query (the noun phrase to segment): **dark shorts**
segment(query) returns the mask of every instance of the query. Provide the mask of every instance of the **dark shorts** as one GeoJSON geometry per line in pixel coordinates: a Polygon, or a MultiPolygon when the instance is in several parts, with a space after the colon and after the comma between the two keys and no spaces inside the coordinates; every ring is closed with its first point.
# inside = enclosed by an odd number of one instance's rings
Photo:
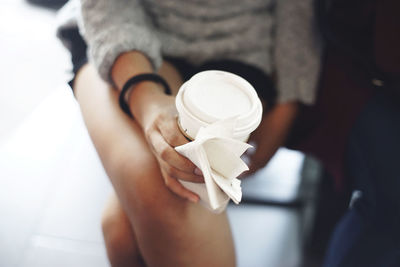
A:
{"type": "MultiPolygon", "coordinates": [[[[184,81],[186,81],[195,74],[201,71],[210,70],[221,70],[230,72],[239,75],[251,83],[256,90],[258,94],[266,103],[266,107],[271,107],[275,104],[277,93],[272,80],[270,76],[258,68],[245,63],[233,60],[222,60],[210,61],[198,66],[188,63],[185,59],[180,58],[165,56],[163,60],[170,62],[180,73],[184,81]]],[[[63,39],[68,41],[69,49],[71,53],[71,59],[73,67],[72,70],[74,77],[70,82],[71,88],[76,74],[81,67],[88,62],[87,53],[87,45],[79,33],[78,28],[69,28],[61,31],[60,33],[63,39]]]]}

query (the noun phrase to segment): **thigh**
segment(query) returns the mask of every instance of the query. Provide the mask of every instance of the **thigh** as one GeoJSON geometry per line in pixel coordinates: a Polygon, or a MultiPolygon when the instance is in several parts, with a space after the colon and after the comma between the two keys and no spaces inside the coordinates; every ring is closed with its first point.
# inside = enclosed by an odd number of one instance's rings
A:
{"type": "Polygon", "coordinates": [[[112,266],[128,266],[133,267],[144,266],[133,230],[131,224],[114,191],[108,201],[105,209],[103,213],[102,224],[103,235],[109,261],[112,266]]]}
{"type": "MultiPolygon", "coordinates": [[[[131,224],[144,259],[149,266],[234,266],[234,252],[232,239],[228,221],[225,212],[216,216],[197,204],[192,204],[170,192],[164,184],[157,162],[150,150],[139,125],[122,113],[118,105],[116,91],[109,88],[105,83],[101,81],[93,67],[85,66],[78,75],[75,89],[87,127],[107,173],[112,183],[131,224]]],[[[176,92],[179,85],[178,80],[179,76],[171,67],[163,67],[162,71],[176,92]]]]}

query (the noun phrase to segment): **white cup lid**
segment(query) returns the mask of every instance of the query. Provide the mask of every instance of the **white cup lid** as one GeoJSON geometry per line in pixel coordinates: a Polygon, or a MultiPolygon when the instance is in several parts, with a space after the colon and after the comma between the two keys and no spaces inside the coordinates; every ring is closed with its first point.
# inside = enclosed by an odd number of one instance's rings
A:
{"type": "Polygon", "coordinates": [[[252,104],[251,98],[246,91],[242,89],[243,87],[230,77],[223,72],[204,72],[199,75],[197,75],[192,78],[183,95],[183,103],[190,113],[195,114],[196,117],[205,122],[210,123],[220,120],[238,116],[248,113],[251,110],[252,104]]]}
{"type": "Polygon", "coordinates": [[[255,130],[261,121],[262,111],[261,103],[254,88],[244,79],[232,73],[221,71],[211,70],[201,72],[195,75],[181,87],[177,97],[177,106],[180,116],[186,116],[202,125],[209,124],[220,120],[237,117],[237,123],[235,129],[235,133],[239,135],[248,134],[255,130]]]}

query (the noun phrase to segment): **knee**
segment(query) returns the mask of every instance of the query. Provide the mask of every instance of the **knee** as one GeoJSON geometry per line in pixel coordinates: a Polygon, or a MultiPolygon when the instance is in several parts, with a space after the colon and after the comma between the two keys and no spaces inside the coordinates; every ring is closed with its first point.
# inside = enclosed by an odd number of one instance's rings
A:
{"type": "Polygon", "coordinates": [[[119,196],[123,198],[130,220],[135,223],[139,221],[150,226],[153,223],[160,223],[169,225],[171,227],[179,223],[177,218],[185,218],[188,214],[188,209],[189,204],[186,200],[179,197],[170,191],[165,184],[158,164],[156,160],[153,156],[146,153],[139,155],[134,155],[129,151],[124,150],[117,153],[112,158],[112,164],[115,171],[111,173],[116,177],[111,178],[117,191],[119,196]]]}
{"type": "Polygon", "coordinates": [[[134,178],[138,180],[135,184],[134,194],[133,195],[132,206],[135,207],[136,217],[140,217],[140,220],[147,223],[156,222],[169,225],[171,227],[175,226],[178,222],[177,218],[184,220],[188,213],[187,210],[189,204],[186,199],[181,198],[168,189],[164,182],[163,178],[160,173],[157,166],[150,170],[139,173],[136,173],[134,178]]]}

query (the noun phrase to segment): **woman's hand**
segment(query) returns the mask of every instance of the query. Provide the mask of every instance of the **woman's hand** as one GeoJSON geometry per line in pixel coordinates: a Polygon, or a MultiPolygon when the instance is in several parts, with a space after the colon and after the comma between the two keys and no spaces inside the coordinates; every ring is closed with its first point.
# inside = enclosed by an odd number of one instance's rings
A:
{"type": "Polygon", "coordinates": [[[244,174],[246,175],[251,174],[265,166],[275,153],[279,147],[283,145],[290,130],[293,122],[297,114],[297,110],[298,108],[297,103],[293,102],[278,104],[271,109],[268,113],[264,115],[263,119],[259,127],[251,134],[249,142],[255,147],[249,150],[245,155],[245,159],[249,164],[249,171],[244,174]]]}
{"type": "Polygon", "coordinates": [[[174,147],[182,145],[189,142],[180,131],[177,124],[177,112],[175,108],[175,98],[171,96],[167,96],[162,93],[153,98],[152,104],[153,108],[150,109],[144,118],[142,126],[147,140],[151,149],[158,161],[165,184],[168,188],[176,194],[193,202],[197,202],[199,198],[196,194],[183,187],[179,180],[201,183],[205,181],[201,172],[192,162],[175,151],[174,147]]]}
{"type": "MultiPolygon", "coordinates": [[[[153,82],[145,81],[136,85],[130,93],[128,101],[132,114],[143,130],[147,141],[153,153],[158,161],[165,184],[174,193],[193,202],[197,202],[199,198],[196,194],[188,190],[182,186],[178,179],[198,183],[205,182],[201,172],[191,161],[177,153],[173,148],[188,142],[178,129],[176,117],[177,113],[175,107],[174,97],[165,95],[161,86],[153,82]]],[[[117,59],[113,66],[111,75],[117,88],[121,88],[130,77],[142,73],[149,73],[154,71],[148,58],[139,52],[135,51],[131,51],[120,55],[117,59]]]]}
{"type": "Polygon", "coordinates": [[[256,131],[252,133],[250,137],[249,142],[254,148],[249,148],[245,155],[245,160],[249,167],[249,171],[244,174],[247,175],[254,173],[265,166],[269,161],[272,157],[281,144],[280,140],[273,140],[270,135],[268,124],[268,120],[263,119],[259,127],[256,131]]]}

